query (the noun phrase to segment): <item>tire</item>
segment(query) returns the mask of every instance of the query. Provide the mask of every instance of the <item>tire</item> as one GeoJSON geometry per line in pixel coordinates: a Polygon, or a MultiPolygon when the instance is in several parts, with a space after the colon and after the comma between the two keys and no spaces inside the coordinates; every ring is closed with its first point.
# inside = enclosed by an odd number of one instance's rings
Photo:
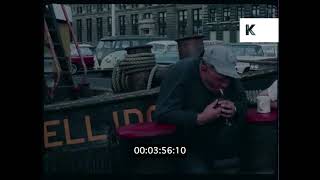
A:
{"type": "Polygon", "coordinates": [[[73,64],[71,66],[71,73],[72,75],[76,73],[77,73],[78,69],[77,65],[73,64]]]}

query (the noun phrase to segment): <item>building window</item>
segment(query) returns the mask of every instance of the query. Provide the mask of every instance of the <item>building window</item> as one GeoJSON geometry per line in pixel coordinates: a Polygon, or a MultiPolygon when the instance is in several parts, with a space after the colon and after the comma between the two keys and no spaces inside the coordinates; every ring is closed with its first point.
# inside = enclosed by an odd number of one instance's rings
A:
{"type": "Polygon", "coordinates": [[[229,43],[230,41],[230,31],[223,31],[223,39],[221,39],[225,42],[229,43]]]}
{"type": "Polygon", "coordinates": [[[231,13],[230,8],[223,8],[223,21],[230,21],[230,15],[231,13]]]}
{"type": "Polygon", "coordinates": [[[123,16],[119,16],[119,21],[120,29],[119,27],[120,31],[120,35],[125,35],[125,15],[121,15],[123,16]]]}
{"type": "Polygon", "coordinates": [[[87,19],[86,21],[87,27],[87,42],[91,42],[92,40],[92,20],[91,19],[87,19]]]}
{"type": "Polygon", "coordinates": [[[166,34],[166,12],[159,12],[159,17],[158,21],[159,27],[159,35],[161,36],[165,36],[166,34]]]}
{"type": "Polygon", "coordinates": [[[79,19],[76,21],[77,25],[77,38],[78,42],[82,42],[82,21],[83,20],[79,19]]]}
{"type": "Polygon", "coordinates": [[[273,6],[272,11],[272,17],[277,17],[277,16],[276,12],[277,8],[276,6],[273,6]]]}
{"type": "Polygon", "coordinates": [[[150,29],[148,28],[144,28],[143,30],[142,28],[142,33],[145,35],[149,35],[150,33],[150,29]]]}
{"type": "Polygon", "coordinates": [[[178,12],[178,34],[179,32],[178,36],[180,37],[184,37],[186,35],[187,19],[187,11],[185,10],[181,10],[179,11],[178,12]]]}
{"type": "Polygon", "coordinates": [[[216,22],[217,21],[216,16],[217,18],[216,13],[216,9],[210,9],[209,12],[209,22],[216,22]]]}
{"type": "Polygon", "coordinates": [[[99,41],[103,36],[103,29],[102,18],[101,17],[96,19],[97,21],[97,40],[99,41]]]}
{"type": "Polygon", "coordinates": [[[245,13],[244,8],[245,7],[237,7],[237,12],[236,16],[237,16],[236,20],[239,20],[239,18],[243,18],[245,13]]]}
{"type": "Polygon", "coordinates": [[[132,30],[132,34],[134,35],[138,35],[139,34],[138,27],[138,14],[134,14],[132,15],[131,16],[132,30]]]}
{"type": "Polygon", "coordinates": [[[138,8],[138,4],[132,4],[132,6],[131,4],[132,8],[138,8]]]}
{"type": "Polygon", "coordinates": [[[193,34],[201,34],[202,32],[202,15],[200,13],[200,9],[195,9],[192,11],[193,17],[193,34]]]}
{"type": "Polygon", "coordinates": [[[74,7],[72,7],[72,15],[76,15],[77,11],[78,10],[74,7]]]}
{"type": "Polygon", "coordinates": [[[102,12],[103,10],[103,4],[97,4],[97,12],[102,12]]]}
{"type": "Polygon", "coordinates": [[[126,9],[126,4],[120,4],[119,7],[119,9],[126,9]]]}
{"type": "Polygon", "coordinates": [[[107,4],[107,10],[110,10],[111,9],[110,4],[107,4]]]}
{"type": "Polygon", "coordinates": [[[112,34],[112,17],[108,17],[107,20],[107,26],[108,32],[108,36],[111,36],[112,34]]]}
{"type": "Polygon", "coordinates": [[[267,5],[266,16],[267,17],[269,18],[272,17],[272,10],[273,6],[271,5],[267,5]]]}
{"type": "Polygon", "coordinates": [[[259,17],[260,14],[259,7],[258,5],[254,5],[253,7],[252,5],[252,17],[259,17]]]}
{"type": "Polygon", "coordinates": [[[78,7],[77,8],[77,14],[82,14],[82,7],[80,6],[78,7]]]}
{"type": "Polygon", "coordinates": [[[87,13],[92,13],[92,6],[91,5],[87,5],[86,8],[87,13]]]}
{"type": "Polygon", "coordinates": [[[151,19],[152,18],[152,14],[150,13],[146,13],[143,15],[143,19],[151,19]]]}

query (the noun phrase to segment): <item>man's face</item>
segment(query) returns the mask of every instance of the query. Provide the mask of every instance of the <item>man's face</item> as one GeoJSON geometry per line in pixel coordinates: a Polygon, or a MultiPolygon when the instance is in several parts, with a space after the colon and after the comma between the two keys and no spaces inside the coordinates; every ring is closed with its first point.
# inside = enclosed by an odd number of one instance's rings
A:
{"type": "Polygon", "coordinates": [[[220,74],[211,66],[207,64],[201,64],[200,67],[200,75],[203,82],[208,89],[213,92],[218,92],[220,88],[221,89],[223,90],[225,89],[229,86],[230,82],[230,78],[221,74],[220,74]]]}

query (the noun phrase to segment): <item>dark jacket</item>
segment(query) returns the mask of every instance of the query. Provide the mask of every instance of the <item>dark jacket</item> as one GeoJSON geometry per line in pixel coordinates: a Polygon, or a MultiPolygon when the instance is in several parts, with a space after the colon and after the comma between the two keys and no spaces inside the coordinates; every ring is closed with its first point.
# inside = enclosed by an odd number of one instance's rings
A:
{"type": "Polygon", "coordinates": [[[226,127],[224,119],[221,118],[209,124],[201,126],[196,125],[197,114],[203,111],[205,107],[216,99],[220,97],[209,91],[203,84],[200,79],[199,64],[199,60],[182,60],[170,69],[166,77],[161,83],[160,92],[156,105],[156,109],[154,117],[155,121],[165,123],[169,123],[177,125],[177,136],[179,136],[180,142],[190,146],[191,149],[202,153],[205,149],[211,152],[215,151],[215,154],[219,154],[218,152],[226,150],[222,146],[226,148],[234,148],[229,145],[235,146],[240,142],[238,139],[241,127],[244,122],[244,117],[247,106],[247,101],[245,92],[239,80],[235,79],[232,79],[228,88],[224,92],[224,99],[228,99],[235,103],[237,109],[237,113],[232,120],[233,124],[231,127],[226,127]],[[232,135],[226,135],[232,132],[232,135]]]}

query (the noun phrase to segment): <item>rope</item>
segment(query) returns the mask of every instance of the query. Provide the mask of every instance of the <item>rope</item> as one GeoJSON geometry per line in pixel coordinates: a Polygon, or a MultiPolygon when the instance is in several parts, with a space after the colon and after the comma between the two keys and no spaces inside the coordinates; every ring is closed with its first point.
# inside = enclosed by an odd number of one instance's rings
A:
{"type": "Polygon", "coordinates": [[[145,63],[152,63],[150,62],[155,63],[154,59],[148,59],[150,60],[136,61],[122,61],[120,65],[120,66],[123,65],[140,64],[145,63]]]}
{"type": "Polygon", "coordinates": [[[156,64],[154,63],[149,63],[147,64],[139,64],[131,66],[120,66],[121,68],[121,70],[126,70],[138,68],[142,68],[152,66],[152,67],[156,64]]]}
{"type": "Polygon", "coordinates": [[[126,75],[133,74],[131,73],[141,72],[145,71],[152,70],[153,67],[145,67],[147,68],[136,69],[130,70],[125,72],[126,75]]]}
{"type": "Polygon", "coordinates": [[[152,53],[138,53],[136,54],[128,54],[124,57],[127,58],[143,57],[154,57],[154,54],[152,53]]]}
{"type": "Polygon", "coordinates": [[[126,54],[125,59],[122,59],[116,62],[112,74],[112,88],[115,93],[121,92],[125,92],[130,90],[129,83],[129,78],[131,74],[139,72],[147,71],[147,72],[152,70],[156,64],[154,54],[150,53],[138,53],[140,54],[127,55],[126,54]]]}
{"type": "Polygon", "coordinates": [[[159,65],[155,65],[152,69],[149,75],[147,86],[147,90],[149,90],[150,89],[152,85],[152,81],[158,66],[159,65]]]}
{"type": "Polygon", "coordinates": [[[129,89],[129,85],[128,76],[125,76],[125,86],[126,84],[125,88],[128,89],[129,89]]]}
{"type": "Polygon", "coordinates": [[[120,72],[119,67],[119,65],[121,61],[117,61],[115,64],[112,74],[112,88],[114,92],[118,92],[119,91],[119,87],[117,81],[118,83],[119,70],[120,72]]]}
{"type": "Polygon", "coordinates": [[[127,85],[124,83],[126,83],[125,80],[126,77],[123,71],[121,74],[121,83],[122,89],[127,89],[127,85]]]}
{"type": "Polygon", "coordinates": [[[122,90],[120,84],[120,82],[121,70],[119,66],[116,72],[116,88],[119,90],[116,90],[120,92],[122,90]]]}
{"type": "Polygon", "coordinates": [[[147,60],[154,60],[155,57],[136,57],[134,58],[125,58],[125,62],[142,61],[147,60]]]}

